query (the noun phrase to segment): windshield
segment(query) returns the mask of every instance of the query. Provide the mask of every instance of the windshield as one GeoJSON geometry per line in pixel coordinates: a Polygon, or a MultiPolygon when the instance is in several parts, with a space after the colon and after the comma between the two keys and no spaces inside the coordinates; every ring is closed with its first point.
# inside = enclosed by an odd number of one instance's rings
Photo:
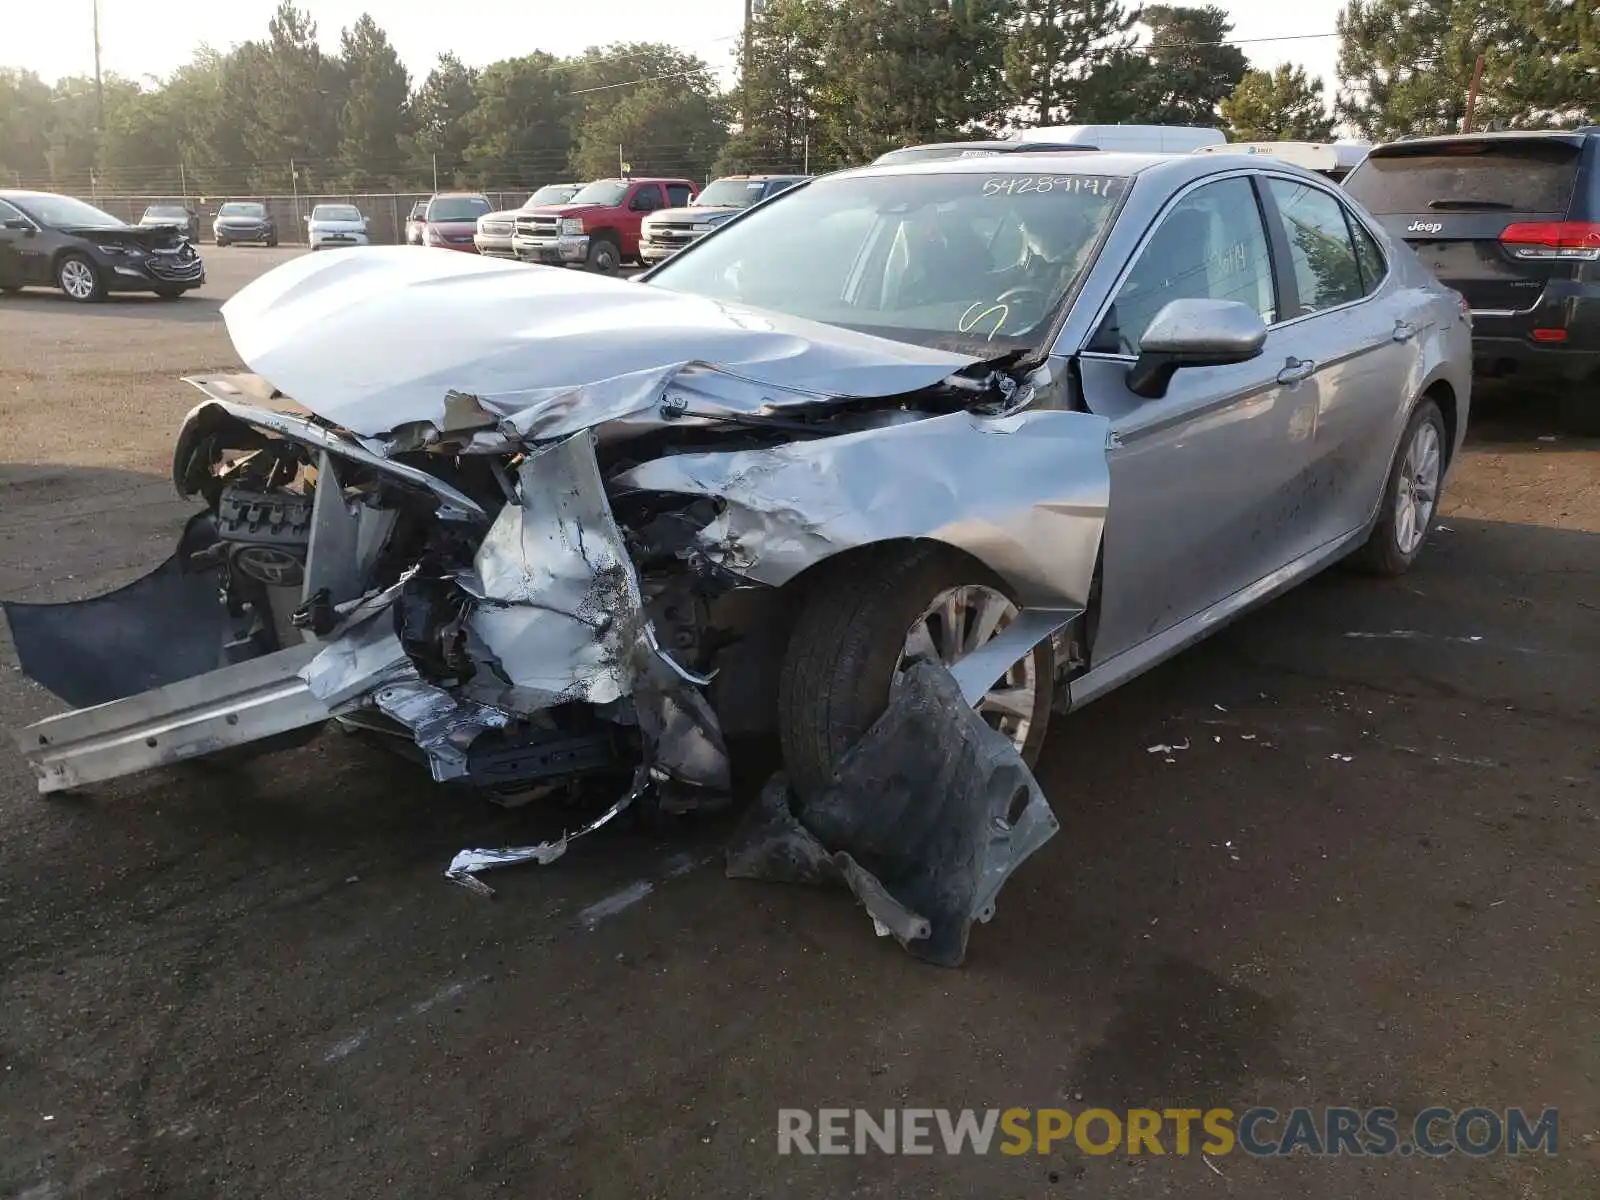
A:
{"type": "Polygon", "coordinates": [[[218,216],[229,216],[264,217],[266,213],[265,206],[258,203],[224,203],[218,210],[218,216]]]}
{"type": "Polygon", "coordinates": [[[1376,215],[1406,215],[1480,207],[1484,209],[1546,214],[1565,214],[1576,185],[1580,155],[1577,147],[1558,141],[1508,140],[1452,143],[1433,153],[1386,153],[1370,157],[1346,180],[1345,188],[1376,215]]]}
{"type": "Polygon", "coordinates": [[[189,213],[184,208],[176,206],[150,206],[143,215],[143,220],[164,222],[171,221],[186,223],[189,218],[189,213]]]}
{"type": "Polygon", "coordinates": [[[544,205],[566,203],[580,190],[576,185],[564,184],[562,185],[548,185],[537,190],[524,204],[523,208],[532,208],[544,205]]]}
{"type": "Polygon", "coordinates": [[[350,205],[316,205],[312,212],[312,221],[361,222],[362,216],[358,209],[350,205]]]}
{"type": "Polygon", "coordinates": [[[1124,189],[1124,178],[1084,174],[1032,175],[997,171],[990,173],[846,177],[820,181],[787,196],[782,205],[764,206],[669,260],[649,278],[656,286],[925,344],[964,338],[1028,346],[1079,278],[1124,189]]]}
{"type": "Polygon", "coordinates": [[[594,204],[606,206],[615,206],[621,202],[628,190],[628,182],[620,180],[599,180],[586,185],[573,195],[570,202],[574,204],[594,204]]]}
{"type": "Polygon", "coordinates": [[[756,181],[732,179],[724,179],[713,182],[691,202],[695,206],[740,208],[752,205],[761,199],[766,185],[765,181],[756,181]]]}
{"type": "Polygon", "coordinates": [[[491,211],[491,206],[486,198],[479,196],[440,197],[431,201],[427,210],[427,220],[431,222],[474,221],[478,217],[491,211]]]}
{"type": "Polygon", "coordinates": [[[41,223],[52,226],[78,226],[102,228],[115,228],[124,226],[124,222],[97,208],[73,198],[59,195],[38,194],[15,199],[15,204],[41,223]]]}

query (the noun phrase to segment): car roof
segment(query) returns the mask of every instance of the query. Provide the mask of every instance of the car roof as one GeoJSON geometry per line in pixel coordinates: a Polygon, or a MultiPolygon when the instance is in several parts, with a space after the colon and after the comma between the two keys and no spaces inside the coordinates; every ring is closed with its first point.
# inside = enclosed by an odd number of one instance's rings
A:
{"type": "Polygon", "coordinates": [[[447,192],[441,192],[433,194],[429,199],[460,198],[480,198],[487,199],[486,195],[481,192],[463,191],[451,191],[447,192]]]}
{"type": "Polygon", "coordinates": [[[735,173],[717,177],[713,182],[725,180],[771,181],[789,179],[804,179],[810,177],[805,175],[785,174],[770,174],[766,173],[754,174],[735,173]]]}
{"type": "Polygon", "coordinates": [[[65,194],[21,189],[6,189],[0,191],[0,199],[25,201],[29,199],[40,198],[53,198],[65,194]]]}
{"type": "Polygon", "coordinates": [[[1187,153],[1148,153],[1089,150],[1070,154],[1050,152],[1006,153],[1003,169],[989,156],[871,164],[837,173],[835,177],[964,173],[983,174],[1002,169],[1009,173],[1079,174],[1133,177],[1158,169],[1170,169],[1174,174],[1199,176],[1225,169],[1262,166],[1261,160],[1238,156],[1200,156],[1187,153]]]}
{"type": "Polygon", "coordinates": [[[1099,148],[1092,145],[1079,143],[1035,142],[1025,142],[1012,139],[977,139],[975,140],[916,144],[887,151],[874,161],[880,161],[894,155],[910,152],[946,150],[954,152],[974,152],[986,157],[992,154],[1003,154],[1050,153],[1067,151],[1076,152],[1090,152],[1099,148]]]}
{"type": "Polygon", "coordinates": [[[1402,138],[1392,142],[1383,143],[1372,148],[1369,156],[1392,157],[1421,153],[1431,148],[1470,143],[1558,142],[1581,148],[1590,138],[1600,133],[1600,126],[1586,126],[1575,130],[1550,130],[1504,131],[1402,138]]]}

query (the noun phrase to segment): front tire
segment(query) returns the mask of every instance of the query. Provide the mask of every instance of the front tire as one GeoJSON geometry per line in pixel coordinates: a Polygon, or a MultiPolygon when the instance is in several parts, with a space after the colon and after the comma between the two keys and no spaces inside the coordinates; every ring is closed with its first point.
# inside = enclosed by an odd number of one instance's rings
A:
{"type": "Polygon", "coordinates": [[[621,257],[620,248],[614,240],[605,236],[597,236],[590,244],[586,263],[587,269],[595,273],[615,276],[620,271],[621,257]]]}
{"type": "MultiPolygon", "coordinates": [[[[798,794],[815,796],[829,784],[840,759],[886,711],[893,677],[913,656],[936,652],[948,666],[987,641],[1016,615],[1015,597],[1001,580],[977,562],[945,546],[921,545],[894,549],[873,559],[853,557],[812,584],[792,631],[779,683],[779,727],[786,769],[798,794]]],[[[1010,738],[1030,767],[1036,761],[1049,725],[1054,675],[1053,653],[1048,639],[1010,670],[978,707],[988,720],[1010,738]]]]}
{"type": "Polygon", "coordinates": [[[96,302],[104,298],[106,291],[104,279],[92,261],[82,254],[68,253],[57,263],[56,278],[59,288],[68,299],[81,303],[96,302]]]}
{"type": "Polygon", "coordinates": [[[1440,408],[1432,399],[1424,398],[1413,411],[1385,486],[1380,515],[1367,542],[1352,556],[1351,563],[1358,569],[1380,577],[1396,577],[1407,572],[1419,556],[1438,510],[1438,500],[1449,449],[1447,431],[1440,408]]]}

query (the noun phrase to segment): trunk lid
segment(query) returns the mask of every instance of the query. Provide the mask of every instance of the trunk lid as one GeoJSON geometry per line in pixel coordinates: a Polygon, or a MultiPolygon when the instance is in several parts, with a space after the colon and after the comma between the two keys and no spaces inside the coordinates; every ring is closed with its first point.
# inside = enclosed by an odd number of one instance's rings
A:
{"type": "Polygon", "coordinates": [[[1551,226],[1566,221],[1574,205],[1586,152],[1582,137],[1520,137],[1503,135],[1403,142],[1377,148],[1346,182],[1346,189],[1384,224],[1393,236],[1405,240],[1441,282],[1463,294],[1476,312],[1519,312],[1535,306],[1549,280],[1570,277],[1573,262],[1502,240],[1514,226],[1551,226]]]}

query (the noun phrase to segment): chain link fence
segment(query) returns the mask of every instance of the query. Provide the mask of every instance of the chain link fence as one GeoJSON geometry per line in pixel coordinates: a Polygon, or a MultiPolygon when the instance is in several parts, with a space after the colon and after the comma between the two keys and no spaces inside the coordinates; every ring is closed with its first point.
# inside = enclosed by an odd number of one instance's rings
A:
{"type": "MultiPolygon", "coordinates": [[[[432,192],[378,193],[341,192],[306,195],[191,197],[160,193],[94,196],[93,203],[107,213],[135,224],[148,206],[182,204],[199,215],[201,239],[211,241],[211,225],[221,203],[244,201],[264,203],[277,226],[278,238],[284,244],[307,244],[307,218],[317,204],[352,204],[367,218],[370,240],[375,244],[403,244],[406,221],[415,202],[428,200],[432,192]]],[[[483,192],[497,211],[519,208],[531,194],[531,190],[483,192]]]]}

